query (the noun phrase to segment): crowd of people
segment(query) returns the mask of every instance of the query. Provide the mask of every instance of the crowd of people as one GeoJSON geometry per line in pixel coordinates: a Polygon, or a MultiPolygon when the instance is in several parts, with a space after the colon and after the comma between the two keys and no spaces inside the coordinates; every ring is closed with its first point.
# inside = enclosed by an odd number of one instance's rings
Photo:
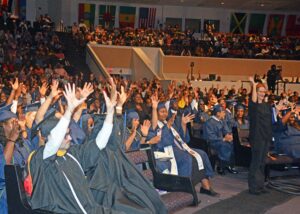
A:
{"type": "MultiPolygon", "coordinates": [[[[265,126],[273,127],[273,134],[268,132],[257,135],[251,134],[250,144],[262,135],[266,148],[253,158],[259,160],[251,165],[251,172],[249,176],[249,192],[256,195],[266,193],[260,178],[264,164],[261,159],[268,151],[273,136],[274,140],[271,146],[278,152],[283,152],[294,158],[300,158],[299,93],[290,91],[278,97],[268,90],[264,80],[258,84],[252,77],[252,93],[243,88],[192,88],[191,83],[171,81],[166,89],[158,79],[129,80],[119,74],[111,78],[97,78],[92,74],[87,75],[79,74],[71,77],[63,67],[62,55],[64,48],[57,35],[49,28],[36,29],[28,24],[26,28],[20,24],[14,29],[1,30],[0,35],[1,52],[0,89],[1,94],[0,111],[0,182],[0,205],[1,211],[7,212],[4,166],[8,164],[19,164],[23,170],[24,184],[31,207],[60,213],[167,213],[166,207],[160,199],[159,194],[126,157],[126,152],[146,147],[153,148],[158,170],[163,173],[190,177],[194,176],[194,170],[204,170],[205,176],[201,181],[200,193],[216,197],[220,195],[213,188],[212,178],[215,173],[206,151],[188,147],[192,138],[203,138],[210,142],[212,147],[216,152],[219,160],[217,172],[222,175],[229,173],[238,174],[235,168],[232,129],[248,129],[268,117],[260,131],[266,130],[265,126]],[[197,162],[194,168],[192,162],[197,162]]],[[[106,35],[107,31],[100,28],[90,37],[116,45],[113,34],[106,35]],[[104,35],[98,37],[96,32],[104,35]]],[[[132,46],[129,31],[125,37],[119,37],[118,41],[132,46]]],[[[171,33],[158,35],[164,46],[164,36],[168,37],[171,33]]],[[[142,41],[149,42],[147,35],[141,34],[142,41]]],[[[73,36],[78,36],[79,31],[73,28],[73,36]]]]}
{"type": "Polygon", "coordinates": [[[106,45],[135,46],[148,47],[160,47],[166,55],[181,55],[188,56],[211,57],[249,58],[268,59],[292,59],[297,60],[300,56],[300,41],[298,37],[273,37],[261,35],[249,34],[242,34],[220,33],[208,32],[199,34],[191,30],[181,31],[178,26],[168,26],[164,29],[133,29],[129,28],[125,29],[106,29],[101,26],[96,26],[91,32],[84,23],[74,23],[72,27],[72,32],[78,43],[91,42],[106,45]]]}

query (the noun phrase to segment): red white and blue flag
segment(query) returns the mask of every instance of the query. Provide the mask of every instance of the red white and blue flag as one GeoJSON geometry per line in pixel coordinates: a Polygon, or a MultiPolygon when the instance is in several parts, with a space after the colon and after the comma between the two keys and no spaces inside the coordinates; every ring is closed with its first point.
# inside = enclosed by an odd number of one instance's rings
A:
{"type": "Polygon", "coordinates": [[[140,8],[139,11],[139,20],[138,27],[141,28],[153,28],[155,27],[156,9],[157,8],[140,8]]]}

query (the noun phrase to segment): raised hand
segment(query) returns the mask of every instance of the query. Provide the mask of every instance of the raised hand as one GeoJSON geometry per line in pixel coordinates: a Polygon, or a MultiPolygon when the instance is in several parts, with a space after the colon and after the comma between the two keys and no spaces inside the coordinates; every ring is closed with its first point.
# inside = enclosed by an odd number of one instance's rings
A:
{"type": "Polygon", "coordinates": [[[122,105],[126,102],[127,98],[127,92],[126,94],[125,90],[123,86],[121,86],[121,93],[118,92],[119,98],[117,104],[117,106],[124,106],[122,105]]]}
{"type": "Polygon", "coordinates": [[[11,129],[8,130],[8,139],[15,142],[18,139],[20,131],[20,127],[18,123],[18,119],[17,121],[16,119],[12,121],[12,124],[11,129]]]}
{"type": "Polygon", "coordinates": [[[94,92],[93,85],[90,83],[85,83],[83,89],[79,88],[78,89],[80,93],[80,98],[87,98],[90,94],[94,92]]]}
{"type": "Polygon", "coordinates": [[[53,80],[51,85],[51,89],[50,96],[53,98],[60,94],[61,93],[58,89],[59,83],[57,80],[53,80]]]}
{"type": "Polygon", "coordinates": [[[195,115],[190,113],[185,116],[185,115],[182,116],[182,120],[181,120],[183,124],[186,124],[192,122],[195,117],[195,115]]]}
{"type": "Polygon", "coordinates": [[[111,94],[110,99],[113,100],[117,100],[117,97],[118,95],[115,82],[113,78],[109,78],[109,82],[111,86],[111,94]]]}
{"type": "Polygon", "coordinates": [[[46,93],[48,89],[48,85],[47,82],[44,82],[40,88],[39,87],[39,92],[41,96],[41,97],[45,97],[46,93]]]}
{"type": "Polygon", "coordinates": [[[141,125],[141,132],[143,136],[147,136],[151,125],[151,122],[148,120],[144,120],[143,125],[141,125]]]}
{"type": "Polygon", "coordinates": [[[12,87],[12,88],[15,92],[19,87],[19,83],[18,78],[16,78],[14,83],[13,84],[10,80],[10,83],[12,87]]]}
{"type": "Polygon", "coordinates": [[[112,113],[114,111],[114,107],[115,107],[117,103],[116,99],[114,100],[110,99],[107,95],[105,91],[103,91],[103,93],[107,109],[108,114],[109,113],[112,113]]]}
{"type": "Polygon", "coordinates": [[[19,100],[18,99],[20,96],[22,92],[23,87],[23,83],[19,83],[21,84],[18,84],[18,87],[16,91],[15,89],[16,94],[15,92],[15,100],[19,100]]]}
{"type": "Polygon", "coordinates": [[[76,98],[76,93],[75,84],[74,84],[71,86],[69,82],[66,86],[65,84],[65,91],[63,93],[66,99],[68,104],[68,108],[67,109],[71,112],[73,112],[75,108],[85,101],[86,97],[79,99],[76,98]]]}
{"type": "Polygon", "coordinates": [[[155,109],[157,109],[159,101],[157,93],[154,93],[151,97],[152,104],[152,108],[155,109]]]}
{"type": "Polygon", "coordinates": [[[251,76],[250,75],[249,80],[251,83],[252,84],[255,86],[258,84],[255,82],[253,77],[251,76]]]}

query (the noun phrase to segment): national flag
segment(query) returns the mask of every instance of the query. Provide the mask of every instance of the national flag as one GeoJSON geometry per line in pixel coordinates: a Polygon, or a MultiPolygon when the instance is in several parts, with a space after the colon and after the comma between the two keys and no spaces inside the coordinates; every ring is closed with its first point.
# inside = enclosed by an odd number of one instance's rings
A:
{"type": "Polygon", "coordinates": [[[99,24],[100,24],[106,28],[112,28],[114,27],[115,19],[116,10],[116,6],[112,5],[100,5],[99,8],[99,24]]]}
{"type": "Polygon", "coordinates": [[[300,16],[298,15],[289,15],[288,18],[286,28],[286,35],[289,36],[299,36],[300,34],[300,16]]]}
{"type": "Polygon", "coordinates": [[[251,14],[250,17],[249,27],[248,32],[254,34],[262,34],[263,32],[264,26],[266,15],[264,14],[251,14]]]}
{"type": "Polygon", "coordinates": [[[124,6],[120,6],[119,21],[120,28],[124,28],[129,27],[134,28],[135,19],[136,9],[135,7],[124,6]]]}
{"type": "Polygon", "coordinates": [[[284,17],[285,17],[284,15],[272,14],[269,16],[268,29],[268,35],[273,36],[280,36],[281,34],[282,29],[283,25],[284,17]]]}
{"type": "Polygon", "coordinates": [[[9,0],[0,0],[1,4],[0,5],[1,5],[1,9],[4,11],[7,11],[8,10],[9,0]]]}
{"type": "Polygon", "coordinates": [[[157,8],[140,8],[139,11],[139,22],[138,27],[141,28],[153,28],[155,27],[156,9],[157,8]]]}
{"type": "Polygon", "coordinates": [[[245,27],[247,18],[247,14],[245,13],[232,13],[231,15],[230,28],[230,32],[232,33],[239,34],[243,34],[245,31],[245,27]]]}
{"type": "Polygon", "coordinates": [[[24,20],[26,19],[26,0],[13,0],[12,2],[11,11],[13,16],[21,19],[24,20]]]}
{"type": "Polygon", "coordinates": [[[207,33],[208,29],[209,27],[211,31],[214,32],[219,32],[220,30],[220,20],[211,20],[205,19],[204,22],[204,29],[207,33]]]}
{"type": "Polygon", "coordinates": [[[84,21],[83,22],[87,25],[85,26],[89,27],[93,25],[94,25],[95,17],[95,4],[86,4],[80,3],[79,6],[78,18],[78,22],[84,21]]]}

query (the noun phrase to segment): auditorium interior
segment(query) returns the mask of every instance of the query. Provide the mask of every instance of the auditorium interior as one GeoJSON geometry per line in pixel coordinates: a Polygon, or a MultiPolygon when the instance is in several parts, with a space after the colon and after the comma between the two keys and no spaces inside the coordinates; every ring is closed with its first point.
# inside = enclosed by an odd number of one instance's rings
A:
{"type": "Polygon", "coordinates": [[[71,213],[190,214],[260,214],[299,213],[300,203],[300,124],[300,0],[47,0],[0,0],[0,214],[71,213]]]}

